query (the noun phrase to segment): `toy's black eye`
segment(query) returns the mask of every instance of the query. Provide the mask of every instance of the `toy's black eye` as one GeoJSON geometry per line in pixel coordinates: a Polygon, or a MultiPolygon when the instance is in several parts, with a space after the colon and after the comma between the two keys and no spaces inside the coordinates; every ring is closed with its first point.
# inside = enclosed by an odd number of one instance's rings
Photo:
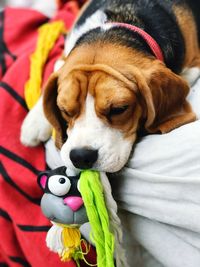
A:
{"type": "Polygon", "coordinates": [[[69,191],[71,187],[71,183],[69,179],[66,177],[59,175],[54,175],[50,177],[48,181],[48,187],[51,193],[57,196],[62,196],[66,195],[69,191]]]}
{"type": "Polygon", "coordinates": [[[60,184],[64,184],[66,181],[66,179],[64,178],[60,178],[59,181],[60,184]]]}

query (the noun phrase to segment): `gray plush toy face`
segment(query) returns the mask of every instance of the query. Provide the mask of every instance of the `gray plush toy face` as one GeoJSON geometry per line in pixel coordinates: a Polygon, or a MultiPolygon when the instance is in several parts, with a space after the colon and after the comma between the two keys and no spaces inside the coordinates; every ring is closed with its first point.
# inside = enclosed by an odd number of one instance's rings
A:
{"type": "Polygon", "coordinates": [[[61,167],[54,170],[47,171],[40,174],[38,178],[38,182],[40,186],[43,190],[45,192],[41,200],[41,207],[42,211],[47,218],[52,221],[59,223],[65,224],[76,225],[80,225],[88,222],[86,211],[81,195],[79,191],[79,176],[70,177],[66,175],[66,167],[61,167]]]}

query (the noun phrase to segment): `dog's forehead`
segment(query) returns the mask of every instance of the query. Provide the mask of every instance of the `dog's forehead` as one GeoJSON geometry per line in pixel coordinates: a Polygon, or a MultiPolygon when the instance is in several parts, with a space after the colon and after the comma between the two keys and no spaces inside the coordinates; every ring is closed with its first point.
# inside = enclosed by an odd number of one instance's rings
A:
{"type": "Polygon", "coordinates": [[[80,98],[81,95],[84,94],[84,98],[85,100],[88,93],[94,97],[100,96],[105,96],[110,97],[116,95],[114,94],[119,94],[119,96],[124,93],[128,93],[126,92],[131,90],[121,79],[110,74],[101,69],[91,70],[87,70],[81,69],[83,70],[75,70],[67,75],[66,74],[65,79],[59,79],[59,90],[60,97],[69,98],[67,99],[74,98],[80,98]]]}

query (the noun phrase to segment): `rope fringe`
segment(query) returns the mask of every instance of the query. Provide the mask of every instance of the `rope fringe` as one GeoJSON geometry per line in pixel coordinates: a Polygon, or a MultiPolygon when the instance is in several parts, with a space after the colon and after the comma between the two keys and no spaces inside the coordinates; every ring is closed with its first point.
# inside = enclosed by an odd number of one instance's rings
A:
{"type": "Polygon", "coordinates": [[[125,250],[123,244],[123,236],[122,227],[120,219],[117,214],[117,204],[112,195],[112,192],[110,183],[106,174],[107,173],[101,172],[100,175],[101,182],[104,190],[104,195],[109,216],[110,223],[115,236],[115,248],[116,266],[119,267],[127,267],[128,265],[125,250]]]}
{"type": "MultiPolygon", "coordinates": [[[[73,258],[75,260],[78,266],[80,266],[79,262],[80,260],[84,260],[86,262],[85,255],[87,255],[89,251],[89,247],[84,239],[81,239],[81,234],[79,228],[68,225],[60,224],[52,222],[54,224],[53,225],[50,229],[47,234],[46,241],[47,247],[52,251],[58,253],[61,259],[61,261],[65,262],[69,261],[73,258]],[[85,250],[87,251],[83,252],[81,244],[83,242],[84,242],[85,250]]],[[[95,266],[88,263],[87,264],[90,266],[95,266]]]]}

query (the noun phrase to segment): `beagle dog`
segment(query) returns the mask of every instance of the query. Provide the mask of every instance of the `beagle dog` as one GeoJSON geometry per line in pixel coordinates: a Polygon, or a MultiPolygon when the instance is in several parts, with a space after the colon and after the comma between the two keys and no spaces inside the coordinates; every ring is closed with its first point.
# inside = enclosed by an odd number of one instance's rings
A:
{"type": "MultiPolygon", "coordinates": [[[[87,2],[66,41],[64,62],[58,70],[52,74],[44,90],[43,101],[43,106],[46,117],[55,130],[56,134],[56,145],[61,151],[61,157],[68,168],[75,169],[95,169],[100,171],[115,172],[121,169],[126,163],[129,157],[138,133],[166,133],[184,124],[194,121],[196,117],[186,99],[189,91],[189,86],[197,77],[200,73],[200,3],[195,0],[92,0],[87,2]]],[[[26,144],[32,144],[24,134],[27,129],[28,117],[22,128],[21,141],[26,144]]],[[[38,105],[32,112],[37,113],[39,109],[38,105]]],[[[32,135],[32,140],[37,137],[32,135]]]]}

